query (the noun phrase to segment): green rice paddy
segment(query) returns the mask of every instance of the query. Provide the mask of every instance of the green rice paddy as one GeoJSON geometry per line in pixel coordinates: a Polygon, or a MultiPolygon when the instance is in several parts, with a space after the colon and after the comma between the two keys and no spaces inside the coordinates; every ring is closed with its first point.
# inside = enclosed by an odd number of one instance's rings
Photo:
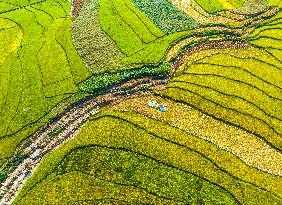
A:
{"type": "Polygon", "coordinates": [[[282,144],[282,100],[281,1],[258,1],[263,9],[255,14],[235,13],[255,2],[235,0],[192,1],[209,14],[207,18],[216,19],[216,23],[200,23],[169,1],[119,0],[85,0],[76,17],[70,15],[71,3],[67,0],[7,0],[0,3],[0,40],[0,58],[0,165],[0,180],[4,181],[10,173],[6,163],[15,153],[19,162],[25,155],[16,151],[25,141],[42,126],[51,121],[56,122],[57,116],[64,108],[87,97],[96,97],[107,92],[109,88],[132,79],[149,77],[155,79],[169,79],[164,89],[152,91],[148,96],[129,99],[104,107],[80,128],[78,135],[43,157],[38,167],[18,193],[12,204],[222,204],[263,205],[282,204],[281,156],[282,144]],[[148,106],[149,98],[168,106],[165,114],[148,106]]]}

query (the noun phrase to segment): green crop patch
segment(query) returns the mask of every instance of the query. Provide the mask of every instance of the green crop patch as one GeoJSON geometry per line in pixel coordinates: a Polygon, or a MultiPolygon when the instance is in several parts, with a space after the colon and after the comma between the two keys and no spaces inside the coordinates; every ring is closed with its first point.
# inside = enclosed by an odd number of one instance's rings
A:
{"type": "Polygon", "coordinates": [[[31,196],[24,198],[21,202],[16,204],[30,204],[34,203],[53,204],[66,204],[85,201],[87,202],[91,202],[96,204],[100,202],[108,203],[113,204],[116,202],[120,202],[122,204],[141,204],[145,203],[164,204],[185,204],[183,203],[178,203],[171,200],[155,196],[154,194],[147,193],[146,190],[139,189],[132,186],[116,183],[106,180],[96,179],[91,176],[84,173],[75,173],[68,173],[64,175],[56,177],[56,178],[39,186],[34,192],[31,192],[31,196]],[[47,192],[42,190],[50,190],[47,192]]]}
{"type": "Polygon", "coordinates": [[[61,69],[63,68],[67,68],[69,67],[66,54],[65,55],[64,50],[62,47],[56,40],[56,36],[57,30],[61,25],[64,21],[64,19],[56,19],[54,22],[48,29],[45,33],[46,38],[43,45],[40,49],[37,55],[38,60],[42,75],[42,82],[44,86],[48,86],[50,84],[67,79],[72,77],[71,75],[71,71],[68,69],[61,69]],[[57,61],[57,58],[62,59],[59,61],[57,61]]]}
{"type": "MultiPolygon", "coordinates": [[[[143,48],[145,43],[142,38],[143,34],[135,30],[130,24],[130,22],[128,22],[121,16],[127,14],[124,12],[133,12],[128,8],[122,12],[117,10],[115,3],[115,1],[109,0],[104,0],[99,2],[100,3],[99,14],[99,20],[104,31],[116,42],[118,46],[121,50],[123,52],[127,55],[129,55],[143,48]]],[[[136,22],[135,27],[142,29],[142,23],[141,25],[136,22]]],[[[119,8],[122,5],[118,5],[119,8]]],[[[133,15],[135,14],[130,13],[133,15]]]]}
{"type": "Polygon", "coordinates": [[[166,0],[153,1],[139,0],[133,0],[134,5],[141,11],[148,16],[149,19],[163,31],[168,34],[192,29],[196,27],[197,27],[197,23],[190,17],[181,10],[174,6],[166,0]]]}
{"type": "Polygon", "coordinates": [[[209,1],[204,1],[196,0],[196,1],[206,12],[210,13],[214,13],[220,11],[225,10],[225,8],[221,2],[217,0],[209,1]]]}
{"type": "Polygon", "coordinates": [[[0,204],[63,204],[206,204],[239,205],[282,204],[282,91],[281,2],[276,0],[151,0],[5,0],[0,2],[0,204]]]}
{"type": "Polygon", "coordinates": [[[124,63],[127,64],[146,64],[155,64],[160,63],[160,61],[164,58],[164,54],[167,52],[169,47],[180,39],[183,38],[191,33],[191,31],[182,31],[184,32],[179,32],[165,36],[165,37],[160,38],[149,44],[144,48],[140,50],[134,54],[124,59],[124,63]]]}
{"type": "Polygon", "coordinates": [[[169,72],[169,64],[163,62],[156,66],[145,66],[141,68],[131,69],[129,69],[124,71],[109,73],[103,73],[98,75],[94,75],[80,84],[80,89],[85,92],[91,93],[95,95],[104,94],[108,88],[117,83],[124,82],[131,79],[136,78],[149,77],[147,76],[159,78],[164,78],[168,76],[169,72]]]}
{"type": "Polygon", "coordinates": [[[58,174],[73,172],[74,171],[87,173],[96,178],[109,180],[121,184],[125,184],[141,188],[155,194],[159,197],[170,199],[177,202],[196,203],[200,201],[207,203],[219,203],[225,201],[225,203],[232,204],[234,203],[228,193],[202,179],[195,176],[167,166],[145,156],[134,153],[127,150],[109,148],[97,147],[96,146],[75,150],[67,156],[67,158],[58,166],[58,174]]]}
{"type": "Polygon", "coordinates": [[[249,36],[249,40],[253,45],[258,46],[265,49],[274,49],[281,50],[281,43],[282,39],[281,37],[282,31],[281,22],[279,21],[281,18],[281,12],[278,13],[278,14],[262,23],[262,26],[260,26],[253,31],[249,36]]]}
{"type": "Polygon", "coordinates": [[[0,133],[1,141],[11,143],[9,149],[1,150],[1,157],[10,156],[17,145],[21,140],[27,136],[17,134],[18,138],[12,135],[42,118],[49,113],[51,109],[70,94],[78,91],[76,84],[87,78],[90,74],[74,48],[71,38],[71,27],[72,23],[66,10],[70,8],[70,4],[65,1],[53,1],[24,1],[12,2],[20,8],[18,9],[0,13],[0,35],[8,41],[1,41],[0,46],[0,51],[1,55],[0,60],[0,83],[1,87],[0,92],[0,133]]]}
{"type": "Polygon", "coordinates": [[[250,131],[258,134],[277,148],[281,149],[281,130],[282,126],[281,119],[282,110],[280,109],[281,105],[281,83],[280,79],[282,75],[279,60],[268,53],[261,53],[251,54],[249,58],[238,52],[236,54],[224,53],[220,53],[205,57],[185,69],[187,69],[182,75],[180,72],[178,77],[174,77],[168,85],[168,90],[164,91],[163,95],[172,97],[177,100],[182,100],[200,109],[217,117],[242,127],[250,131]],[[270,58],[274,59],[270,63],[270,58]]]}
{"type": "MultiPolygon", "coordinates": [[[[78,147],[97,145],[104,147],[116,148],[129,151],[134,153],[152,158],[164,165],[172,167],[186,173],[193,173],[193,175],[200,176],[205,179],[224,188],[230,192],[238,200],[242,202],[249,199],[253,203],[258,203],[258,201],[270,201],[273,203],[279,203],[280,199],[269,192],[267,192],[253,185],[243,182],[232,177],[225,172],[223,172],[212,163],[197,153],[180,145],[165,140],[160,136],[139,128],[140,127],[118,118],[107,115],[96,118],[97,119],[87,124],[76,139],[70,141],[60,148],[48,155],[34,174],[25,185],[15,202],[16,205],[23,200],[32,200],[33,193],[40,192],[41,185],[34,187],[40,180],[43,184],[53,181],[54,177],[53,171],[69,152],[78,147]],[[244,198],[244,196],[248,196],[248,199],[244,198]],[[205,171],[201,168],[205,167],[205,171]],[[244,195],[240,194],[244,191],[244,195]]],[[[104,171],[100,164],[93,158],[94,164],[97,162],[97,169],[101,171],[88,171],[97,176],[102,176],[103,172],[106,179],[110,180],[110,176],[115,180],[121,180],[120,175],[107,175],[104,171]]],[[[62,165],[63,167],[58,170],[64,173],[66,169],[72,170],[71,165],[66,166],[62,165]]],[[[81,170],[87,171],[89,167],[86,162],[86,166],[82,166],[81,170]]],[[[125,161],[121,159],[125,166],[129,167],[125,161]]],[[[116,168],[115,170],[122,172],[122,168],[116,168]]],[[[73,169],[79,168],[79,164],[75,165],[73,169]]],[[[88,159],[83,157],[82,162],[88,159]]],[[[107,160],[111,161],[109,157],[106,157],[107,160]]],[[[47,189],[43,186],[42,191],[47,189]]],[[[133,175],[130,179],[134,180],[133,175]]],[[[119,155],[120,158],[125,155],[119,155]]],[[[117,165],[121,165],[115,161],[117,165]]],[[[214,188],[212,193],[214,193],[214,188]]]]}
{"type": "Polygon", "coordinates": [[[268,0],[268,5],[271,6],[277,6],[281,8],[282,6],[282,2],[278,0],[270,0],[269,2],[268,0]]]}
{"type": "Polygon", "coordinates": [[[0,18],[0,37],[1,39],[5,39],[0,42],[0,65],[4,63],[6,57],[11,53],[17,49],[23,37],[23,32],[20,26],[14,22],[10,20],[4,18],[0,18]]]}

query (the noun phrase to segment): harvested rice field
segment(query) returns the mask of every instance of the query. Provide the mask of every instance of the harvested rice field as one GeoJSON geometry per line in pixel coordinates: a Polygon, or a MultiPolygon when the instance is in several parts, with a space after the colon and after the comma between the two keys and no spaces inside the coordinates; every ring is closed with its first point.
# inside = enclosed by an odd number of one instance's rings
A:
{"type": "Polygon", "coordinates": [[[87,204],[137,204],[254,205],[282,205],[282,7],[281,2],[276,0],[161,0],[155,1],[131,0],[6,0],[0,2],[0,205],[21,205],[44,204],[48,205],[87,204]]]}

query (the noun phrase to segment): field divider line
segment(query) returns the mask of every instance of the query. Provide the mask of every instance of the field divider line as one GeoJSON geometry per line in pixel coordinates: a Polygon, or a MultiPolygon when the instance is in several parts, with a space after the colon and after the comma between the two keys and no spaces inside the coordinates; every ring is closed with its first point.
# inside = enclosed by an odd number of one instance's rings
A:
{"type": "MultiPolygon", "coordinates": [[[[280,152],[282,152],[281,148],[275,146],[271,143],[262,135],[258,133],[253,130],[249,130],[249,129],[242,126],[237,123],[231,122],[219,117],[209,113],[204,110],[205,109],[199,108],[199,107],[184,100],[175,99],[175,98],[170,96],[159,94],[157,95],[163,98],[166,98],[188,105],[213,118],[228,124],[244,130],[251,134],[253,134],[261,139],[272,148],[280,152]]],[[[192,93],[192,94],[200,96],[200,95],[189,90],[178,88],[180,87],[167,87],[167,89],[178,89],[183,91],[192,93]]],[[[225,109],[229,109],[230,110],[241,114],[244,114],[232,109],[226,108],[223,106],[213,102],[210,100],[204,98],[204,97],[200,97],[203,99],[209,101],[213,103],[217,106],[222,107],[225,109]]],[[[278,135],[280,134],[278,133],[274,130],[267,124],[260,119],[257,119],[263,123],[265,123],[270,129],[272,131],[278,135]]],[[[250,115],[249,117],[251,117],[250,115]]]]}
{"type": "Polygon", "coordinates": [[[130,28],[141,41],[143,44],[147,44],[139,35],[133,28],[132,26],[127,23],[118,11],[114,3],[114,0],[111,0],[112,6],[114,10],[115,10],[117,14],[124,23],[130,28]]]}
{"type": "MultiPolygon", "coordinates": [[[[117,112],[126,113],[132,113],[136,115],[138,117],[144,117],[144,116],[150,120],[150,121],[154,121],[167,127],[171,127],[182,132],[187,133],[187,135],[190,135],[206,142],[216,147],[221,150],[222,150],[231,154],[236,158],[242,162],[250,167],[254,168],[260,171],[262,171],[273,176],[282,176],[282,171],[280,175],[280,173],[274,173],[268,169],[264,167],[260,166],[257,166],[249,163],[245,160],[242,159],[234,153],[233,153],[231,149],[227,147],[223,147],[213,141],[209,139],[205,136],[198,133],[192,130],[188,130],[178,125],[174,125],[170,124],[167,122],[160,119],[155,118],[147,115],[144,115],[140,112],[129,110],[131,111],[119,111],[117,112]]],[[[263,140],[259,139],[261,142],[263,142],[263,140]]],[[[268,145],[264,143],[266,147],[268,145]]]]}
{"type": "Polygon", "coordinates": [[[25,8],[33,5],[40,4],[46,2],[47,2],[47,0],[43,0],[38,2],[33,3],[23,6],[21,6],[17,8],[11,9],[6,11],[0,12],[0,15],[3,14],[10,12],[17,11],[18,10],[25,9],[25,8]]]}
{"type": "Polygon", "coordinates": [[[246,82],[239,80],[227,77],[222,75],[206,73],[196,73],[188,72],[189,71],[185,72],[181,75],[185,75],[202,76],[213,76],[221,78],[232,81],[244,84],[248,86],[252,87],[252,88],[257,90],[268,96],[268,97],[278,101],[281,101],[282,103],[282,97],[281,99],[279,98],[274,97],[270,95],[265,91],[257,87],[252,84],[250,84],[246,82]]]}
{"type": "Polygon", "coordinates": [[[222,107],[224,109],[230,110],[244,115],[248,116],[252,118],[254,118],[263,123],[267,125],[269,128],[270,129],[278,135],[281,136],[281,134],[273,127],[263,120],[257,117],[250,115],[252,114],[244,113],[233,108],[229,108],[225,106],[213,101],[214,100],[209,99],[204,96],[199,94],[199,93],[194,92],[188,89],[183,88],[176,86],[169,86],[166,88],[171,89],[178,89],[184,91],[189,92],[193,94],[198,96],[203,99],[211,102],[218,106],[222,107]]]}
{"type": "MultiPolygon", "coordinates": [[[[20,163],[12,173],[8,174],[7,180],[0,184],[0,204],[11,204],[20,190],[23,186],[25,181],[29,178],[39,165],[43,157],[47,155],[50,152],[57,149],[68,141],[75,138],[80,131],[81,127],[87,122],[91,115],[94,115],[98,113],[101,107],[118,102],[127,98],[135,97],[146,94],[142,89],[142,81],[141,84],[133,89],[133,93],[129,92],[125,94],[118,94],[118,86],[109,89],[110,97],[101,98],[101,96],[107,96],[108,94],[101,95],[91,99],[67,111],[64,116],[61,116],[60,119],[49,125],[49,129],[42,132],[40,130],[31,137],[33,141],[30,142],[24,150],[26,151],[29,156],[20,163]],[[54,136],[49,132],[54,132],[59,131],[59,134],[54,136]],[[49,138],[44,138],[49,135],[49,138]]],[[[156,86],[165,84],[167,80],[149,80],[144,83],[154,87],[156,86]]]]}
{"type": "MultiPolygon", "coordinates": [[[[257,185],[252,182],[249,182],[239,178],[230,173],[219,165],[212,159],[208,157],[199,151],[187,146],[188,145],[181,144],[177,142],[163,137],[137,124],[136,123],[124,118],[119,116],[115,116],[114,114],[106,114],[101,116],[100,117],[100,118],[105,117],[115,118],[115,119],[126,122],[126,123],[130,124],[138,129],[140,129],[146,132],[154,137],[162,140],[167,142],[184,148],[192,152],[194,152],[196,153],[208,161],[212,164],[218,169],[224,173],[237,180],[244,183],[253,185],[253,186],[272,194],[282,199],[282,198],[269,190],[265,188],[261,187],[257,185]]],[[[195,174],[196,173],[190,172],[191,174],[195,174]]],[[[217,184],[217,186],[221,186],[217,184]]]]}
{"type": "MultiPolygon", "coordinates": [[[[250,71],[247,70],[247,69],[237,66],[229,66],[220,64],[212,63],[198,62],[192,63],[195,65],[204,65],[217,66],[230,69],[236,69],[241,70],[264,82],[281,90],[282,92],[282,87],[279,86],[275,84],[273,84],[262,78],[254,74],[250,71]]],[[[201,60],[203,60],[202,58],[201,60]]]]}
{"type": "MultiPolygon", "coordinates": [[[[259,110],[264,113],[264,115],[282,122],[282,119],[279,118],[275,116],[273,116],[263,109],[254,103],[248,100],[243,97],[242,97],[235,95],[226,93],[216,89],[208,86],[202,85],[195,83],[182,80],[173,80],[169,82],[172,83],[179,83],[188,84],[203,88],[204,89],[212,90],[213,91],[225,96],[235,98],[239,98],[239,99],[244,101],[250,104],[255,107],[259,110]]],[[[238,110],[238,112],[244,113],[243,112],[238,110]]]]}

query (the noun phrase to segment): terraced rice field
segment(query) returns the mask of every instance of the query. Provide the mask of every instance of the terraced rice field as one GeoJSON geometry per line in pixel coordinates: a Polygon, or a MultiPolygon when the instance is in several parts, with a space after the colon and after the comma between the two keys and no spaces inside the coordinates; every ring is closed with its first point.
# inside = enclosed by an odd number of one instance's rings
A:
{"type": "Polygon", "coordinates": [[[192,1],[96,0],[75,1],[61,0],[21,0],[7,0],[0,3],[0,38],[7,40],[0,42],[0,171],[0,203],[7,204],[216,204],[282,205],[282,100],[281,1],[246,1],[236,0],[192,1]]]}
{"type": "Polygon", "coordinates": [[[0,17],[1,35],[6,41],[1,41],[1,51],[0,100],[0,134],[1,140],[0,157],[2,160],[10,156],[20,141],[33,132],[39,125],[38,121],[46,122],[45,116],[55,106],[64,99],[78,91],[77,84],[87,78],[90,74],[82,60],[77,53],[73,45],[70,32],[72,23],[67,11],[71,8],[67,2],[61,2],[51,1],[45,2],[35,1],[31,2],[27,1],[12,2],[1,3],[8,6],[1,7],[0,17]]]}

